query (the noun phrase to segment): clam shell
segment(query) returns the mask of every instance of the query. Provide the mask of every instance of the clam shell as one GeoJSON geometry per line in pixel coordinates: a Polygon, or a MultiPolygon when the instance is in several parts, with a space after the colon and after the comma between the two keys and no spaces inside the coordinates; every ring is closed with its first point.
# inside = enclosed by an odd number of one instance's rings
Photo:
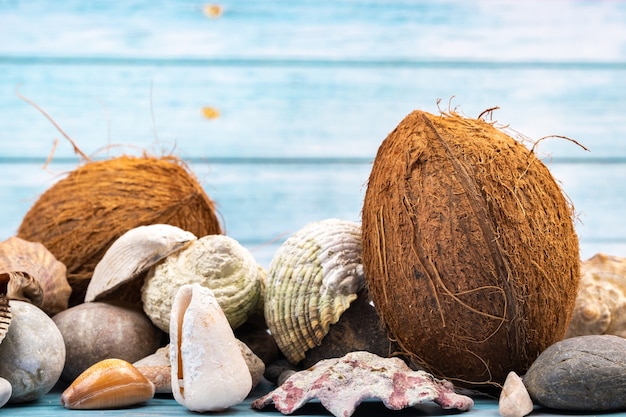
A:
{"type": "Polygon", "coordinates": [[[11,312],[8,298],[4,294],[0,294],[0,344],[5,337],[11,322],[12,316],[11,312]]]}
{"type": "Polygon", "coordinates": [[[111,358],[99,362],[93,365],[80,374],[68,388],[61,394],[61,404],[67,409],[108,409],[125,407],[141,403],[149,400],[154,397],[155,389],[153,383],[146,378],[140,371],[127,361],[115,358],[111,358]]]}
{"type": "Polygon", "coordinates": [[[243,324],[256,309],[261,295],[262,279],[266,271],[257,264],[251,253],[234,239],[224,235],[208,235],[200,238],[183,250],[170,256],[150,270],[141,290],[144,311],[156,326],[167,332],[169,331],[171,309],[174,296],[182,285],[197,283],[212,290],[232,328],[236,328],[243,324]]]}
{"type": "Polygon", "coordinates": [[[330,325],[336,323],[341,315],[357,297],[357,292],[365,286],[365,280],[361,258],[361,232],[360,225],[354,222],[336,219],[327,219],[308,224],[288,238],[279,248],[271,262],[266,281],[264,308],[267,324],[281,351],[290,362],[295,364],[304,359],[306,350],[319,345],[329,329],[330,325]]]}
{"type": "Polygon", "coordinates": [[[131,229],[118,238],[109,248],[103,257],[96,266],[85,295],[85,302],[90,302],[102,299],[116,290],[134,279],[154,265],[168,256],[184,248],[191,242],[196,240],[196,236],[175,226],[164,224],[152,224],[154,225],[141,226],[131,229]]]}
{"type": "Polygon", "coordinates": [[[0,243],[0,282],[7,282],[7,298],[31,302],[49,315],[53,315],[67,308],[71,289],[66,276],[66,268],[64,264],[56,259],[52,253],[43,245],[37,242],[30,242],[17,237],[11,237],[0,243]]]}

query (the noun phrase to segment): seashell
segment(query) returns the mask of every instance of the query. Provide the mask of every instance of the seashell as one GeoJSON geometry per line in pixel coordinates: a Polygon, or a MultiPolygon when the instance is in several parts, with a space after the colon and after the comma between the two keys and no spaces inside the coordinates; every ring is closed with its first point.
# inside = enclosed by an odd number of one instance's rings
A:
{"type": "Polygon", "coordinates": [[[172,392],[176,401],[190,410],[198,412],[213,411],[220,411],[242,402],[250,392],[252,387],[252,377],[233,332],[212,290],[197,284],[185,284],[177,290],[171,313],[170,336],[170,355],[172,392]]]}
{"type": "Polygon", "coordinates": [[[259,266],[251,253],[234,239],[224,235],[208,235],[198,239],[185,249],[170,256],[161,263],[150,269],[141,291],[144,310],[156,326],[168,333],[172,301],[177,291],[182,285],[197,283],[211,289],[228,320],[232,328],[236,328],[245,322],[257,307],[261,292],[262,281],[265,270],[259,266]]]}
{"type": "Polygon", "coordinates": [[[67,280],[65,265],[56,259],[48,249],[40,243],[27,241],[16,237],[11,237],[0,243],[0,281],[7,284],[6,294],[9,299],[28,301],[40,308],[48,315],[53,315],[67,308],[71,292],[71,288],[67,280]]]}
{"type": "Polygon", "coordinates": [[[332,324],[336,323],[342,314],[357,297],[357,293],[364,287],[365,280],[361,257],[361,232],[360,225],[354,222],[336,219],[327,219],[308,224],[288,238],[279,248],[271,262],[266,281],[264,308],[267,324],[281,351],[289,361],[295,364],[304,359],[307,350],[319,345],[332,324]]]}
{"type": "Polygon", "coordinates": [[[164,334],[161,330],[155,327],[140,307],[125,305],[116,305],[104,302],[90,302],[76,305],[56,315],[52,319],[61,332],[65,341],[66,351],[66,361],[61,378],[67,382],[71,382],[90,366],[102,360],[113,357],[131,362],[136,361],[155,351],[161,344],[164,334]]]}
{"type": "Polygon", "coordinates": [[[133,363],[134,366],[155,385],[155,393],[172,393],[171,386],[171,367],[169,355],[169,345],[157,349],[155,353],[153,353],[133,363]]]}
{"type": "Polygon", "coordinates": [[[569,327],[565,337],[589,335],[611,334],[626,337],[626,258],[598,253],[591,258],[581,263],[581,275],[579,288],[569,327]]]}
{"type": "Polygon", "coordinates": [[[117,239],[109,248],[96,266],[85,295],[85,302],[95,301],[104,298],[120,287],[134,279],[154,265],[168,256],[184,248],[191,242],[196,240],[196,236],[175,226],[164,224],[154,224],[145,226],[140,226],[129,230],[117,239]]]}
{"type": "Polygon", "coordinates": [[[10,382],[4,378],[0,377],[0,408],[4,406],[9,400],[12,394],[12,386],[10,382]]]}
{"type": "Polygon", "coordinates": [[[19,403],[31,401],[41,397],[49,392],[57,382],[62,372],[66,357],[65,345],[62,335],[50,317],[38,307],[29,302],[17,300],[9,300],[13,318],[5,338],[0,345],[0,377],[7,379],[12,386],[11,403],[19,403]]]}
{"type": "Polygon", "coordinates": [[[11,322],[12,316],[9,305],[9,301],[5,294],[0,294],[0,344],[5,337],[11,322]]]}
{"type": "Polygon", "coordinates": [[[121,359],[111,358],[99,362],[93,365],[80,374],[68,388],[61,394],[61,404],[67,409],[109,409],[126,407],[144,402],[153,398],[155,391],[153,383],[149,380],[130,363],[121,359]]]}

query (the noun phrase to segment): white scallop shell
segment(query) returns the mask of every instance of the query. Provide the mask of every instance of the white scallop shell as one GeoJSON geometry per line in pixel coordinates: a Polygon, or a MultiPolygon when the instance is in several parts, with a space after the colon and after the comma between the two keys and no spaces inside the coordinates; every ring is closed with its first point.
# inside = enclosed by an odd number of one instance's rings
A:
{"type": "Polygon", "coordinates": [[[118,238],[109,248],[103,257],[96,266],[85,295],[85,302],[91,302],[101,299],[123,285],[134,279],[154,265],[168,256],[184,248],[191,242],[197,239],[195,235],[178,227],[166,224],[152,224],[131,229],[118,238]]]}
{"type": "Polygon", "coordinates": [[[341,315],[357,297],[357,293],[366,286],[362,263],[361,227],[358,223],[336,219],[327,219],[308,224],[288,238],[277,251],[271,263],[266,280],[264,311],[267,324],[281,351],[290,362],[295,364],[303,359],[307,350],[320,345],[330,326],[338,321],[341,315]]]}

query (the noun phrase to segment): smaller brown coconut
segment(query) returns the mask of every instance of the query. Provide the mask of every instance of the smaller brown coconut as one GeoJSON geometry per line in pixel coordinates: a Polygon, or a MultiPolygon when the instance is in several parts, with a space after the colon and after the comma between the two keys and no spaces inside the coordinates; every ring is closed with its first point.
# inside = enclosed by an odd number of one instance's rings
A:
{"type": "Polygon", "coordinates": [[[483,120],[465,118],[455,114],[434,115],[416,110],[407,116],[381,144],[370,175],[362,213],[363,263],[370,293],[383,321],[413,364],[438,376],[472,388],[489,390],[502,384],[510,370],[522,375],[544,349],[563,338],[569,322],[577,291],[579,278],[579,246],[573,223],[573,208],[545,165],[524,145],[483,120]]]}
{"type": "Polygon", "coordinates": [[[111,244],[127,231],[138,226],[160,223],[173,225],[199,236],[222,233],[214,203],[182,160],[172,156],[156,157],[144,155],[140,157],[125,156],[99,161],[89,161],[71,172],[44,192],[26,214],[17,232],[17,237],[34,242],[41,242],[55,257],[66,265],[68,281],[72,289],[69,305],[72,306],[83,302],[86,289],[95,267],[111,244]]]}

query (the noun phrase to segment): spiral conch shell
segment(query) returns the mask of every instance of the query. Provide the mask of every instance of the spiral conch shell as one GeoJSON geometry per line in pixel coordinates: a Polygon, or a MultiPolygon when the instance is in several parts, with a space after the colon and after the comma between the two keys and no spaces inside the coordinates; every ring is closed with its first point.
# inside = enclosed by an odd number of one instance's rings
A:
{"type": "Polygon", "coordinates": [[[626,258],[599,253],[581,263],[581,276],[579,289],[570,324],[565,337],[608,334],[626,337],[626,258]]]}
{"type": "Polygon", "coordinates": [[[262,281],[265,276],[265,270],[259,266],[251,253],[234,239],[224,235],[208,235],[200,238],[183,250],[170,256],[150,270],[141,290],[144,311],[156,326],[168,333],[169,329],[172,300],[181,285],[197,283],[211,289],[233,329],[244,323],[257,307],[261,295],[262,281]]]}
{"type": "Polygon", "coordinates": [[[6,298],[30,302],[41,309],[50,316],[67,309],[71,288],[67,280],[65,265],[56,259],[52,253],[43,245],[37,242],[30,242],[17,237],[11,237],[0,243],[0,284],[6,285],[6,298]]]}
{"type": "Polygon", "coordinates": [[[182,285],[176,293],[171,313],[170,339],[171,387],[175,400],[193,412],[220,411],[237,404],[244,400],[252,388],[252,377],[233,332],[220,306],[211,290],[196,283],[182,285]]]}
{"type": "Polygon", "coordinates": [[[191,242],[197,239],[195,235],[172,225],[164,224],[153,224],[144,226],[139,226],[129,230],[117,239],[109,248],[96,266],[85,295],[85,302],[100,300],[117,289],[140,275],[154,265],[168,256],[184,248],[191,242]]]}
{"type": "Polygon", "coordinates": [[[359,223],[336,219],[327,219],[308,224],[288,238],[277,251],[270,265],[266,281],[264,308],[267,325],[282,352],[291,363],[295,364],[304,359],[307,350],[319,345],[329,329],[330,325],[336,323],[342,314],[357,297],[358,291],[364,288],[365,280],[361,257],[361,232],[359,223]]]}

